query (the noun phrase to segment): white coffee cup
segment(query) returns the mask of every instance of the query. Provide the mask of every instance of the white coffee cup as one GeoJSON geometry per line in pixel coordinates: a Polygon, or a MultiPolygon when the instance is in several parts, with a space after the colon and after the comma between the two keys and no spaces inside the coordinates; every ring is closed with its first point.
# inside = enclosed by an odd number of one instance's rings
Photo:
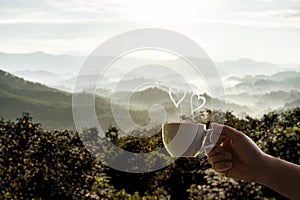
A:
{"type": "Polygon", "coordinates": [[[162,134],[163,142],[169,154],[173,157],[195,157],[204,151],[209,151],[215,146],[212,144],[205,146],[205,141],[208,136],[209,138],[213,130],[206,130],[206,124],[184,123],[166,123],[162,125],[162,134]]]}

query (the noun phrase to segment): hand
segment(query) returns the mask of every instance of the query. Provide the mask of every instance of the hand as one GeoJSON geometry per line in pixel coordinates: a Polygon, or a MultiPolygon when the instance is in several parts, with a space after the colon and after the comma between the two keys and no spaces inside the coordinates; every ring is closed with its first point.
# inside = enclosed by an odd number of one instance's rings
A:
{"type": "Polygon", "coordinates": [[[219,173],[230,177],[245,180],[251,181],[255,181],[261,172],[260,166],[263,166],[264,158],[265,155],[253,141],[247,136],[243,133],[235,129],[230,127],[217,124],[212,124],[213,132],[221,133],[220,139],[218,145],[213,148],[208,154],[208,162],[212,165],[214,170],[219,173]]]}
{"type": "MultiPolygon", "coordinates": [[[[299,185],[300,179],[300,166],[274,157],[264,153],[258,147],[250,138],[243,133],[235,129],[227,126],[212,124],[213,132],[221,133],[221,136],[217,144],[208,155],[208,161],[218,173],[234,178],[257,182],[269,187],[287,197],[291,199],[299,199],[300,195],[299,185]]],[[[211,138],[213,140],[213,133],[211,138]]]]}

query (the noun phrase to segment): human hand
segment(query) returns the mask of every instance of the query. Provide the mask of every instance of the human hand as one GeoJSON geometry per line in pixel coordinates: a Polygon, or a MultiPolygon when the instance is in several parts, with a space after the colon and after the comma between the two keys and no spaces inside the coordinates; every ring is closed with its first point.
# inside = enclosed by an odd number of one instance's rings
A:
{"type": "Polygon", "coordinates": [[[208,162],[212,165],[214,170],[219,173],[230,177],[245,180],[251,181],[255,181],[262,171],[261,166],[264,166],[264,159],[265,155],[253,141],[247,136],[243,133],[231,127],[217,124],[212,124],[213,133],[214,132],[222,133],[221,134],[219,141],[215,147],[208,153],[208,162]]]}
{"type": "MultiPolygon", "coordinates": [[[[257,182],[269,187],[287,197],[291,199],[299,199],[300,195],[299,185],[300,179],[300,165],[299,165],[285,161],[264,153],[258,147],[250,138],[243,133],[231,127],[215,124],[212,125],[213,132],[221,133],[221,136],[216,145],[208,154],[208,162],[213,165],[213,169],[219,173],[233,178],[257,182]]],[[[213,139],[213,135],[212,133],[211,139],[213,139]]]]}

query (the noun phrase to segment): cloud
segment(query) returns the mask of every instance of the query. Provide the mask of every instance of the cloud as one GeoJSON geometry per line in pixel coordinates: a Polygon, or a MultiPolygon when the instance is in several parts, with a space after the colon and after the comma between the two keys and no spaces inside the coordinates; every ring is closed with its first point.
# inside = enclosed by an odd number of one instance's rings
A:
{"type": "Polygon", "coordinates": [[[300,20],[300,9],[298,10],[287,9],[285,10],[276,10],[258,11],[244,11],[238,12],[235,14],[242,16],[252,18],[259,18],[263,19],[270,18],[278,18],[282,19],[289,18],[299,18],[300,20]]]}
{"type": "Polygon", "coordinates": [[[47,5],[53,8],[55,8],[59,10],[67,11],[80,12],[98,12],[107,11],[108,9],[104,7],[99,4],[99,1],[93,0],[87,0],[83,1],[77,0],[67,0],[63,1],[57,0],[48,0],[47,3],[47,5]]]}
{"type": "Polygon", "coordinates": [[[12,0],[10,1],[0,1],[0,24],[37,23],[47,23],[51,24],[56,23],[68,23],[72,24],[75,23],[92,22],[99,23],[97,22],[109,23],[114,20],[119,20],[121,21],[126,18],[122,13],[120,8],[119,8],[112,3],[114,0],[109,1],[107,0],[84,0],[86,1],[78,0],[67,0],[63,1],[53,0],[28,0],[28,4],[24,3],[26,1],[12,0]]]}
{"type": "Polygon", "coordinates": [[[243,51],[250,55],[261,56],[262,52],[258,54],[257,49],[273,52],[280,36],[284,34],[287,41],[283,43],[281,37],[280,52],[275,56],[286,54],[287,60],[299,59],[298,55],[293,58],[290,54],[291,45],[295,45],[294,51],[299,53],[300,7],[299,2],[288,0],[275,0],[271,1],[259,0],[191,0],[187,2],[179,0],[132,0],[128,1],[120,0],[4,0],[0,2],[0,41],[1,47],[0,51],[16,52],[21,51],[43,51],[53,53],[60,53],[74,51],[81,51],[88,52],[103,41],[121,32],[138,28],[151,27],[170,29],[186,35],[205,44],[207,48],[219,55],[238,55],[243,51]],[[270,47],[255,47],[266,42],[270,43],[270,47]],[[229,43],[237,46],[228,50],[229,43]],[[274,28],[279,29],[274,32],[274,28]],[[250,37],[253,41],[249,42],[250,37]],[[282,47],[286,44],[285,49],[282,47]]]}
{"type": "Polygon", "coordinates": [[[46,7],[46,1],[44,0],[25,0],[27,1],[21,0],[4,0],[0,1],[0,8],[3,9],[13,9],[11,8],[18,9],[27,9],[31,8],[42,9],[46,7]]]}
{"type": "Polygon", "coordinates": [[[284,18],[285,17],[291,18],[289,17],[294,18],[300,18],[300,9],[299,11],[295,11],[289,12],[284,14],[284,18]]]}

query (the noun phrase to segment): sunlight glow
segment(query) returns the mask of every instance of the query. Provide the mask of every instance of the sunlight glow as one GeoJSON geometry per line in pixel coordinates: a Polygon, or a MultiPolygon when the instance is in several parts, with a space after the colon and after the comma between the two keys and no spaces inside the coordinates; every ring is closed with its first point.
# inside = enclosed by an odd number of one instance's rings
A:
{"type": "Polygon", "coordinates": [[[162,1],[158,0],[154,0],[152,1],[136,1],[132,4],[131,9],[129,14],[133,20],[150,23],[160,24],[177,23],[185,23],[194,22],[200,19],[209,18],[213,16],[217,16],[220,10],[218,9],[222,6],[221,1],[217,0],[206,1],[202,1],[190,0],[192,1],[166,0],[162,1]]]}

